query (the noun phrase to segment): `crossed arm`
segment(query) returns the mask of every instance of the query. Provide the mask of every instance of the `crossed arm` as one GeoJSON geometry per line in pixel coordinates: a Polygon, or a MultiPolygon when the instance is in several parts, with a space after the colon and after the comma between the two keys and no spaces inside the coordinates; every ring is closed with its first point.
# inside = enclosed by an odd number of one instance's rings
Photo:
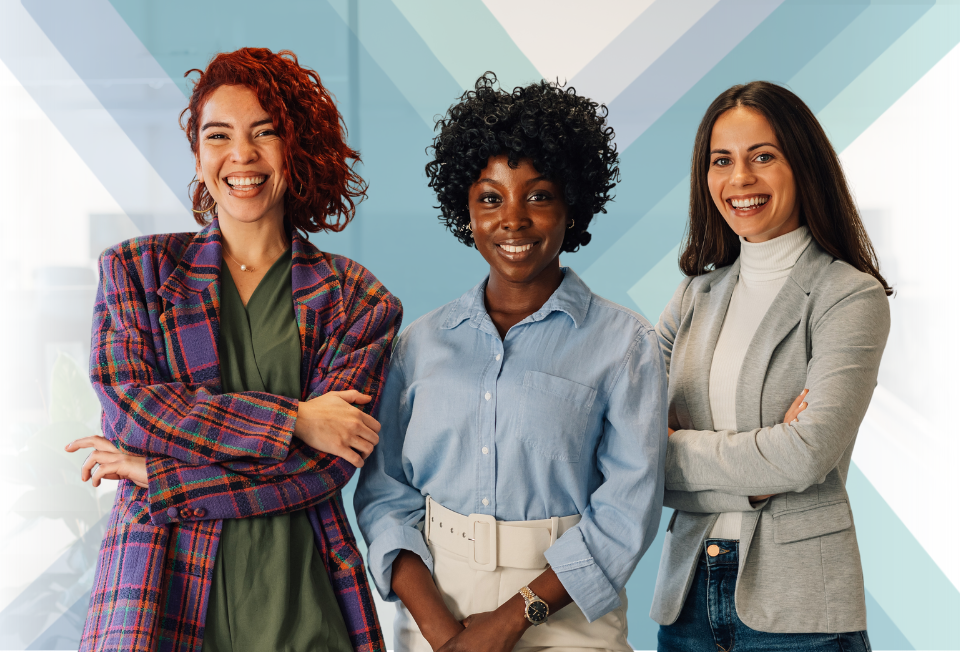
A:
{"type": "MultiPolygon", "coordinates": [[[[665,504],[680,510],[698,512],[745,511],[753,508],[750,503],[778,493],[800,492],[822,481],[853,443],[876,384],[880,361],[889,328],[889,309],[883,289],[874,279],[850,278],[847,288],[836,282],[830,290],[824,290],[812,307],[810,330],[810,353],[805,375],[811,405],[806,405],[807,394],[801,394],[788,411],[782,423],[743,432],[715,432],[684,429],[671,434],[668,447],[665,504]]],[[[656,327],[668,366],[680,319],[682,295],[685,288],[682,284],[656,327]]]]}
{"type": "Polygon", "coordinates": [[[348,481],[378,441],[379,422],[355,405],[375,409],[393,341],[400,324],[401,304],[370,277],[349,278],[354,285],[344,289],[343,327],[327,339],[320,366],[313,374],[310,397],[302,402],[259,392],[217,394],[179,382],[165,382],[158,368],[149,311],[118,258],[104,255],[95,311],[91,379],[104,407],[104,437],[88,437],[68,444],[67,451],[94,448],[81,470],[82,480],[127,479],[147,489],[151,515],[158,524],[172,519],[165,510],[202,497],[207,518],[231,518],[293,511],[325,500],[348,481]]]}

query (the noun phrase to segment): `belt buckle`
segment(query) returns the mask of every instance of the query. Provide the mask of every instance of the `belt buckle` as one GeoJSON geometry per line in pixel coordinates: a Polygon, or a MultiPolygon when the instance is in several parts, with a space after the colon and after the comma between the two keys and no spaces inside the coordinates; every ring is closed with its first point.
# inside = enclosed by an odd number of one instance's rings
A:
{"type": "Polygon", "coordinates": [[[498,550],[497,545],[497,524],[496,520],[492,515],[476,514],[471,514],[468,518],[470,527],[474,538],[468,538],[469,543],[467,560],[469,568],[473,570],[486,571],[494,571],[497,567],[498,550]],[[490,557],[487,563],[480,564],[476,559],[476,525],[479,523],[484,523],[488,525],[490,541],[489,552],[490,550],[490,557]]]}

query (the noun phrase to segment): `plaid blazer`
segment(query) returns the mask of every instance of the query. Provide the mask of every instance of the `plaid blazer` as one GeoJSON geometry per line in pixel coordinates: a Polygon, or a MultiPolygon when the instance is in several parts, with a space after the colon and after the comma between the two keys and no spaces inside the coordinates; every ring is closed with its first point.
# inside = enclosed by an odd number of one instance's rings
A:
{"type": "MultiPolygon", "coordinates": [[[[200,232],[148,236],[126,241],[107,251],[100,257],[100,280],[94,313],[90,377],[101,402],[103,435],[124,451],[147,457],[148,490],[122,480],[101,548],[80,650],[200,652],[210,585],[223,519],[285,513],[306,509],[355,650],[365,652],[385,649],[365,570],[339,494],[356,469],[341,458],[316,451],[292,437],[298,401],[261,392],[222,393],[218,358],[221,236],[216,220],[200,232]]],[[[335,390],[356,389],[375,398],[365,407],[375,414],[402,312],[400,304],[368,270],[346,258],[321,252],[294,232],[292,239],[292,292],[302,346],[301,384],[304,400],[335,390]]]]}

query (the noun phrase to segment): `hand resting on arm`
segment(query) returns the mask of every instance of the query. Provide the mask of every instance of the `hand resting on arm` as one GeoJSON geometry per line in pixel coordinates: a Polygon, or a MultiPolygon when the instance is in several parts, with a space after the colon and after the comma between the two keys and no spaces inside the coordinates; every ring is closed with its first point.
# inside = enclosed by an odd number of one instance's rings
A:
{"type": "MultiPolygon", "coordinates": [[[[379,440],[380,424],[374,418],[350,404],[354,403],[362,405],[370,402],[372,398],[355,390],[333,391],[299,404],[298,415],[293,435],[315,450],[341,457],[356,467],[361,467],[379,440]]],[[[148,488],[148,477],[145,457],[126,454],[103,436],[92,436],[75,440],[66,446],[67,452],[74,452],[83,448],[94,448],[81,467],[81,481],[91,480],[96,488],[103,479],[112,480],[128,479],[141,488],[148,488]]]]}
{"type": "MultiPolygon", "coordinates": [[[[783,422],[787,424],[797,422],[800,414],[808,405],[805,399],[810,389],[804,389],[791,405],[785,415],[783,422]]],[[[768,495],[750,496],[749,499],[751,503],[756,503],[770,498],[777,494],[766,494],[768,495]]],[[[675,430],[668,427],[668,437],[673,435],[675,430]]]]}

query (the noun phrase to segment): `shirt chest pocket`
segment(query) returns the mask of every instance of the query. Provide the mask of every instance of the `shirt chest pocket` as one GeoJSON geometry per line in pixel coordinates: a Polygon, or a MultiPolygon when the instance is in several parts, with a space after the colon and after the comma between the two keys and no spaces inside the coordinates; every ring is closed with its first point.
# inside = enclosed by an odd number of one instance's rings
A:
{"type": "Polygon", "coordinates": [[[596,389],[566,379],[535,371],[525,371],[521,387],[520,415],[516,437],[549,459],[574,462],[579,461],[589,415],[596,397],[596,389]]]}

